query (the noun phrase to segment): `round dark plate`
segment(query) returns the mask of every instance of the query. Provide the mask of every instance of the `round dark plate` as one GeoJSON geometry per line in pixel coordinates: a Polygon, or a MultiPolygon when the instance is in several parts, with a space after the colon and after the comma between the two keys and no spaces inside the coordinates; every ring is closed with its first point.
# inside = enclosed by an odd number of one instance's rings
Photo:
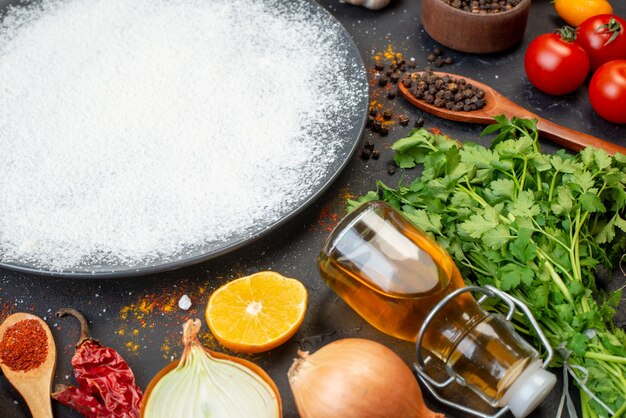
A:
{"type": "MultiPolygon", "coordinates": [[[[355,150],[364,129],[367,116],[369,95],[367,75],[361,56],[353,40],[345,29],[329,12],[312,0],[303,0],[304,5],[313,15],[318,16],[331,23],[339,41],[339,53],[344,53],[347,58],[344,68],[336,68],[337,76],[349,80],[359,86],[358,99],[350,105],[357,110],[351,114],[349,123],[342,135],[342,143],[336,159],[329,166],[323,177],[306,197],[300,200],[293,208],[282,214],[278,220],[272,222],[260,223],[253,229],[224,241],[213,242],[187,249],[181,253],[132,265],[100,265],[86,266],[79,269],[53,271],[26,263],[12,262],[0,263],[0,267],[28,273],[78,278],[115,278],[135,276],[157,273],[184,267],[223,255],[245,246],[287,223],[324,193],[346,166],[355,150]]],[[[32,2],[21,0],[0,0],[0,20],[7,7],[24,5],[32,2]]]]}

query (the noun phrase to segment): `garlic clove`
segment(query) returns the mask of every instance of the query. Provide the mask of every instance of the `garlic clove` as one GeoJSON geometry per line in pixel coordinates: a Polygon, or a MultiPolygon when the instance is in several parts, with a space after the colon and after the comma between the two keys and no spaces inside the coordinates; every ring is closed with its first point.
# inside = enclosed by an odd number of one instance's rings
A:
{"type": "Polygon", "coordinates": [[[346,3],[364,7],[373,10],[378,10],[383,8],[387,6],[390,2],[390,0],[342,0],[346,3]]]}

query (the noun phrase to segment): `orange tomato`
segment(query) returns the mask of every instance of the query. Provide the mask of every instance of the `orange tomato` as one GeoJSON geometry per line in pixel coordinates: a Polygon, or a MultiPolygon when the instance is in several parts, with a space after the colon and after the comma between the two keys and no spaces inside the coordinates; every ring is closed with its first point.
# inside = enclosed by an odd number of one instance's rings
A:
{"type": "Polygon", "coordinates": [[[613,9],[610,3],[606,0],[555,0],[554,5],[558,15],[569,24],[575,27],[579,26],[582,22],[591,17],[602,14],[613,14],[613,9]]]}

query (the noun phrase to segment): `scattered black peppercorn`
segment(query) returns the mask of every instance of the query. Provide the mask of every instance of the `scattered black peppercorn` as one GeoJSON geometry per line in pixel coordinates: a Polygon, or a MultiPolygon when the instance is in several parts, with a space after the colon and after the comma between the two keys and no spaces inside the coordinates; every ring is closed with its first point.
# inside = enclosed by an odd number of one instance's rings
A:
{"type": "Polygon", "coordinates": [[[378,81],[379,86],[383,87],[387,85],[388,81],[388,78],[385,76],[381,76],[378,81]]]}
{"type": "Polygon", "coordinates": [[[369,142],[369,141],[365,143],[364,148],[366,149],[370,149],[368,150],[373,151],[375,146],[375,144],[371,142],[369,142]]]}
{"type": "Polygon", "coordinates": [[[447,65],[450,65],[454,63],[454,59],[451,57],[447,57],[444,59],[444,63],[447,65]]]}
{"type": "Polygon", "coordinates": [[[372,107],[369,112],[369,115],[373,117],[375,117],[377,114],[377,109],[374,107],[372,107]]]}
{"type": "Polygon", "coordinates": [[[427,56],[427,61],[430,62],[434,62],[436,58],[436,56],[432,53],[427,56]]]}
{"type": "Polygon", "coordinates": [[[395,172],[395,166],[392,164],[391,163],[388,167],[387,171],[389,175],[393,175],[395,172]]]}
{"type": "Polygon", "coordinates": [[[378,160],[380,156],[380,152],[377,150],[376,150],[372,151],[372,153],[371,158],[375,160],[378,160]]]}
{"type": "Polygon", "coordinates": [[[390,99],[394,99],[397,95],[397,88],[393,87],[387,93],[387,98],[390,99]]]}
{"type": "Polygon", "coordinates": [[[389,132],[389,128],[385,126],[382,126],[379,130],[379,132],[381,136],[387,136],[389,132]]]}
{"type": "Polygon", "coordinates": [[[377,61],[374,66],[375,70],[380,71],[384,70],[384,63],[377,61]]]}
{"type": "Polygon", "coordinates": [[[389,120],[391,119],[393,115],[391,111],[387,110],[386,109],[383,113],[383,117],[385,120],[389,120]]]}
{"type": "Polygon", "coordinates": [[[392,73],[390,77],[390,81],[395,84],[396,83],[397,83],[400,78],[401,77],[399,73],[395,72],[393,73],[392,73]]]}
{"type": "Polygon", "coordinates": [[[370,149],[366,148],[364,148],[361,153],[361,157],[363,160],[367,160],[371,157],[372,153],[372,152],[370,149]]]}
{"type": "Polygon", "coordinates": [[[439,47],[435,47],[433,50],[433,54],[438,57],[439,56],[441,56],[443,51],[439,47]]]}
{"type": "Polygon", "coordinates": [[[409,121],[409,118],[405,115],[401,115],[398,117],[399,123],[403,126],[407,126],[409,121]]]}
{"type": "Polygon", "coordinates": [[[423,127],[425,122],[423,118],[419,118],[415,121],[414,126],[417,128],[423,127]]]}

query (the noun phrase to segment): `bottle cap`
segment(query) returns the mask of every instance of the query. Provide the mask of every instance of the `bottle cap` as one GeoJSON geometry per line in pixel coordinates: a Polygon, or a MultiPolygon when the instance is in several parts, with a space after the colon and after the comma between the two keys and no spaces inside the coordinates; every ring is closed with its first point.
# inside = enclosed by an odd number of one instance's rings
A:
{"type": "Polygon", "coordinates": [[[508,405],[513,415],[517,418],[524,418],[534,410],[546,397],[555,385],[557,380],[555,375],[541,368],[539,361],[535,361],[524,370],[503,396],[500,402],[501,405],[508,405]]]}

